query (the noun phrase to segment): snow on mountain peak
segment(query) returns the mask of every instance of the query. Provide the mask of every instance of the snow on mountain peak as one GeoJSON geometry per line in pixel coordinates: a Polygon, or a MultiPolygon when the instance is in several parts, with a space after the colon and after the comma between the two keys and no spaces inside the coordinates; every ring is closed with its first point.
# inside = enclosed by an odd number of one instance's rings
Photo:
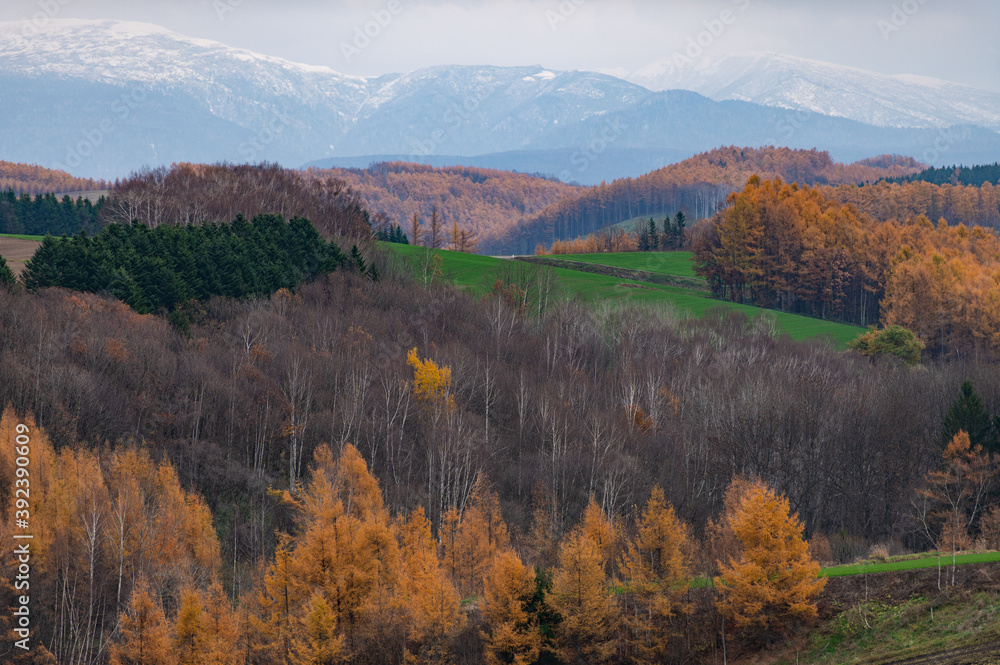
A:
{"type": "Polygon", "coordinates": [[[881,126],[898,127],[944,127],[960,124],[974,124],[1000,131],[1000,94],[928,77],[912,75],[890,75],[773,52],[755,52],[738,55],[707,56],[692,63],[669,58],[656,61],[636,71],[625,79],[655,91],[674,89],[692,90],[719,101],[728,99],[746,101],[774,107],[811,111],[881,126]]]}

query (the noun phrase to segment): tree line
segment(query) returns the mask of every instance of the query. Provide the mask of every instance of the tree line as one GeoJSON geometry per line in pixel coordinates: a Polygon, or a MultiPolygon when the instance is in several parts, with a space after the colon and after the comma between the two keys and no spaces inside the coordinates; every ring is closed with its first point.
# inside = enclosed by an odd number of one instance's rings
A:
{"type": "Polygon", "coordinates": [[[50,169],[35,165],[31,165],[0,160],[0,192],[10,189],[19,194],[34,195],[52,193],[62,193],[92,191],[107,189],[108,183],[102,180],[94,180],[86,178],[77,178],[63,171],[50,169]]]}
{"type": "Polygon", "coordinates": [[[850,205],[824,195],[825,190],[753,177],[742,192],[730,195],[727,208],[716,215],[695,241],[697,272],[706,278],[716,296],[782,310],[844,320],[862,325],[899,325],[916,333],[929,350],[941,354],[965,353],[980,348],[996,355],[1000,350],[994,331],[1000,329],[1000,288],[992,277],[1000,265],[1000,240],[996,233],[979,227],[951,226],[942,219],[935,226],[923,215],[901,221],[880,222],[850,205]]]}
{"type": "Polygon", "coordinates": [[[556,179],[507,171],[466,167],[439,167],[397,162],[373,164],[366,169],[310,169],[305,172],[308,178],[332,177],[344,181],[364,202],[365,207],[373,212],[373,226],[405,226],[411,243],[415,243],[411,225],[414,215],[426,221],[424,229],[436,210],[442,224],[442,239],[456,225],[457,231],[477,236],[485,251],[490,252],[501,249],[498,239],[509,234],[525,215],[530,215],[563,198],[574,196],[581,188],[560,182],[556,179]]]}
{"type": "Polygon", "coordinates": [[[990,165],[957,166],[945,167],[932,167],[912,175],[885,179],[891,183],[900,183],[921,181],[939,185],[949,184],[954,185],[979,186],[985,183],[996,185],[1000,184],[1000,162],[996,162],[990,165]]]}
{"type": "Polygon", "coordinates": [[[688,238],[686,228],[686,217],[682,211],[678,211],[674,216],[665,216],[659,225],[652,216],[647,222],[637,221],[631,231],[619,227],[612,227],[587,236],[573,240],[555,240],[549,248],[541,244],[534,250],[537,255],[607,253],[622,252],[675,251],[687,248],[688,238]]]}
{"type": "Polygon", "coordinates": [[[93,235],[100,227],[100,215],[106,199],[103,195],[95,204],[83,196],[74,200],[67,195],[60,199],[50,193],[32,196],[24,192],[19,197],[12,188],[0,193],[0,234],[33,235],[72,235],[82,230],[93,235]]]}
{"type": "Polygon", "coordinates": [[[948,183],[938,184],[918,180],[913,182],[895,183],[884,181],[862,186],[844,185],[816,185],[824,196],[855,207],[859,211],[879,221],[902,220],[922,215],[934,221],[944,219],[953,225],[963,224],[968,227],[979,226],[1000,231],[1000,187],[986,181],[973,185],[952,184],[948,183]]]}
{"type": "Polygon", "coordinates": [[[214,224],[178,226],[164,225],[151,229],[142,224],[113,224],[91,238],[82,231],[75,236],[58,238],[48,235],[24,269],[23,281],[29,290],[57,287],[92,293],[109,293],[142,314],[162,309],[173,311],[191,301],[205,301],[215,295],[236,298],[269,295],[281,289],[293,289],[302,282],[344,266],[348,260],[336,243],[324,241],[309,220],[298,217],[286,222],[277,215],[260,215],[249,221],[239,215],[231,224],[214,224]]]}
{"type": "Polygon", "coordinates": [[[693,220],[711,217],[725,202],[728,195],[742,187],[752,174],[804,183],[840,185],[875,181],[885,177],[917,172],[924,166],[910,158],[886,155],[847,165],[835,163],[826,152],[767,147],[756,149],[730,146],[709,151],[636,178],[624,178],[585,189],[576,195],[563,198],[537,213],[525,215],[519,224],[497,241],[495,253],[527,253],[540,244],[550,245],[557,240],[580,238],[627,220],[661,214],[665,211],[681,210],[693,220]]]}
{"type": "MultiPolygon", "coordinates": [[[[228,593],[222,583],[224,566],[211,512],[202,498],[183,489],[172,464],[154,460],[143,446],[121,446],[100,450],[56,448],[30,417],[19,418],[7,408],[0,419],[0,434],[12,441],[16,425],[31,434],[32,558],[33,632],[39,644],[13,661],[173,665],[189,663],[440,663],[449,661],[528,664],[537,662],[662,663],[694,651],[686,643],[705,614],[725,618],[731,633],[769,640],[816,616],[816,600],[825,583],[786,499],[758,480],[739,479],[728,488],[725,510],[713,528],[709,567],[699,565],[703,549],[657,486],[628,522],[606,514],[592,497],[578,523],[560,537],[554,529],[549,503],[538,494],[530,533],[510,530],[496,493],[480,474],[461,507],[451,506],[435,530],[420,505],[407,513],[392,513],[385,504],[380,485],[357,448],[348,443],[337,453],[324,445],[316,449],[308,479],[293,492],[275,493],[274,502],[290,516],[289,531],[279,535],[274,553],[261,558],[250,585],[228,593]],[[689,592],[697,570],[716,574],[712,599],[699,605],[689,592]]],[[[0,532],[11,541],[16,450],[0,453],[0,532]]],[[[417,357],[414,383],[428,409],[451,408],[442,383],[422,383],[423,362],[417,357]]],[[[0,596],[9,605],[17,593],[8,575],[0,585],[0,596]]],[[[0,630],[10,634],[15,622],[5,613],[0,630]]],[[[0,564],[5,573],[15,568],[9,555],[0,564]]]]}
{"type": "Polygon", "coordinates": [[[356,238],[370,238],[371,219],[368,211],[346,182],[337,178],[310,176],[297,170],[285,169],[275,164],[201,164],[181,163],[165,167],[143,169],[114,184],[102,214],[102,223],[130,223],[137,221],[153,229],[163,224],[179,225],[230,222],[239,214],[252,218],[262,214],[276,214],[288,219],[303,217],[309,219],[324,237],[345,236],[356,238]]]}

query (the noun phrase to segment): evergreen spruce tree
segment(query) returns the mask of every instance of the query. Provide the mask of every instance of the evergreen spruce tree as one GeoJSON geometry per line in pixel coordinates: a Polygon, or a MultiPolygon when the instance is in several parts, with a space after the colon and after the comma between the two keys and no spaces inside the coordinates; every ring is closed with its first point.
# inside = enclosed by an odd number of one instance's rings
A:
{"type": "Polygon", "coordinates": [[[972,447],[979,445],[991,452],[997,449],[996,432],[990,417],[981,398],[976,392],[971,382],[967,380],[961,385],[960,395],[950,406],[943,422],[942,431],[942,445],[947,445],[960,430],[968,433],[972,447]]]}
{"type": "Polygon", "coordinates": [[[2,256],[0,256],[0,284],[9,288],[14,285],[16,281],[13,273],[2,256]]]}
{"type": "Polygon", "coordinates": [[[367,270],[367,266],[361,253],[357,246],[358,245],[353,245],[351,251],[350,256],[356,265],[360,273],[364,274],[367,270]]]}
{"type": "Polygon", "coordinates": [[[682,211],[678,211],[674,218],[674,249],[682,249],[684,242],[686,223],[686,218],[682,211]]]}

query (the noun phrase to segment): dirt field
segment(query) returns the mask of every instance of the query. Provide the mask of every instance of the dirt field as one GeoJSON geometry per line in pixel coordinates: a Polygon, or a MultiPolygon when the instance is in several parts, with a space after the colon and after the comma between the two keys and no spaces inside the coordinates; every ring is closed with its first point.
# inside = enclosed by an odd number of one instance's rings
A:
{"type": "Polygon", "coordinates": [[[1000,661],[1000,643],[995,642],[987,644],[946,651],[930,655],[908,659],[893,661],[885,665],[997,665],[1000,661]]]}
{"type": "Polygon", "coordinates": [[[4,237],[0,237],[0,256],[3,256],[9,266],[16,276],[20,276],[24,268],[26,261],[32,257],[34,253],[41,243],[36,241],[26,240],[4,237]]]}

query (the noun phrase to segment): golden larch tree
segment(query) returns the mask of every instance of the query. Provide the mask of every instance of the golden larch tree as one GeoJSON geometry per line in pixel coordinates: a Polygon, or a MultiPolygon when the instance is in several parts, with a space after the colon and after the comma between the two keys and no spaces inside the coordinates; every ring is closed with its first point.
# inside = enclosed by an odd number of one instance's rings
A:
{"type": "Polygon", "coordinates": [[[206,659],[206,648],[205,639],[206,635],[205,616],[202,597],[198,590],[191,587],[187,587],[181,590],[180,601],[174,625],[174,635],[173,648],[179,665],[202,665],[206,659]]]}
{"type": "Polygon", "coordinates": [[[454,399],[450,392],[451,380],[451,368],[439,366],[435,361],[430,359],[422,360],[418,357],[417,349],[413,348],[407,355],[407,364],[414,369],[413,388],[413,393],[416,399],[432,409],[439,408],[446,410],[453,410],[455,405],[454,399]]]}
{"type": "Polygon", "coordinates": [[[726,505],[724,521],[736,538],[738,555],[727,562],[720,562],[720,576],[713,580],[720,596],[716,604],[721,613],[741,628],[757,628],[763,631],[766,642],[770,645],[772,632],[783,629],[791,622],[813,618],[817,615],[815,600],[824,587],[827,579],[818,577],[820,565],[811,558],[800,521],[790,511],[788,500],[760,481],[751,481],[745,491],[731,494],[736,500],[735,505],[726,505]]]}
{"type": "Polygon", "coordinates": [[[615,553],[619,544],[619,534],[615,525],[598,504],[595,497],[591,494],[589,502],[585,510],[578,528],[597,548],[600,553],[606,571],[610,576],[615,560],[615,553]]]}
{"type": "Polygon", "coordinates": [[[335,665],[345,660],[344,645],[344,635],[337,633],[337,618],[321,592],[317,591],[310,598],[304,607],[305,613],[299,624],[292,645],[291,664],[296,665],[335,665]]]}
{"type": "Polygon", "coordinates": [[[450,645],[454,636],[464,624],[458,591],[449,579],[437,555],[437,547],[432,536],[430,524],[421,507],[410,514],[399,530],[400,534],[402,566],[400,601],[407,616],[407,638],[406,655],[408,663],[441,663],[450,661],[450,645]]]}
{"type": "Polygon", "coordinates": [[[628,639],[626,645],[636,663],[659,663],[668,660],[670,641],[673,636],[671,621],[676,615],[687,612],[689,608],[683,601],[691,581],[690,564],[690,543],[686,527],[677,517],[672,506],[667,503],[662,489],[656,485],[638,521],[636,536],[629,544],[621,565],[627,592],[623,598],[628,639]]]}
{"type": "Polygon", "coordinates": [[[529,611],[535,591],[536,584],[534,571],[525,565],[511,549],[496,555],[486,577],[483,601],[483,613],[487,629],[483,632],[486,660],[489,665],[529,665],[537,660],[542,642],[536,616],[529,611]]]}
{"type": "Polygon", "coordinates": [[[252,630],[251,647],[254,656],[264,661],[287,665],[290,661],[292,643],[296,628],[293,624],[293,604],[297,603],[296,592],[292,586],[290,543],[286,536],[279,539],[274,559],[270,565],[256,599],[255,612],[249,617],[252,630]]]}
{"type": "MultiPolygon", "coordinates": [[[[940,469],[929,472],[925,478],[925,487],[918,489],[918,495],[923,499],[926,510],[921,512],[924,530],[928,536],[932,535],[932,522],[941,522],[941,528],[936,541],[939,550],[948,550],[952,552],[953,564],[956,551],[967,548],[971,544],[970,529],[984,508],[986,497],[997,471],[989,456],[980,445],[972,446],[969,434],[960,430],[951,439],[943,452],[943,464],[940,469]]],[[[955,581],[955,569],[953,565],[952,574],[953,586],[955,581]]]]}
{"type": "Polygon", "coordinates": [[[109,645],[109,665],[175,665],[178,661],[171,642],[169,625],[162,607],[155,597],[144,579],[140,579],[133,590],[126,608],[120,618],[117,639],[109,645]]]}
{"type": "Polygon", "coordinates": [[[203,609],[201,622],[202,626],[203,658],[200,665],[237,665],[242,659],[239,646],[243,638],[239,618],[232,604],[226,595],[220,583],[214,582],[202,597],[203,609]]]}
{"type": "Polygon", "coordinates": [[[449,512],[446,516],[444,527],[445,558],[449,570],[461,593],[466,596],[477,596],[483,594],[483,581],[494,556],[509,547],[510,540],[507,526],[502,516],[499,499],[486,477],[480,474],[475,481],[470,499],[457,527],[454,523],[455,514],[449,512]]]}
{"type": "Polygon", "coordinates": [[[551,596],[552,606],[561,617],[555,636],[557,650],[561,659],[568,663],[588,664],[608,662],[614,651],[614,634],[617,628],[617,612],[610,588],[610,582],[605,573],[604,556],[600,548],[580,528],[565,537],[560,547],[559,564],[554,574],[551,596]]]}

